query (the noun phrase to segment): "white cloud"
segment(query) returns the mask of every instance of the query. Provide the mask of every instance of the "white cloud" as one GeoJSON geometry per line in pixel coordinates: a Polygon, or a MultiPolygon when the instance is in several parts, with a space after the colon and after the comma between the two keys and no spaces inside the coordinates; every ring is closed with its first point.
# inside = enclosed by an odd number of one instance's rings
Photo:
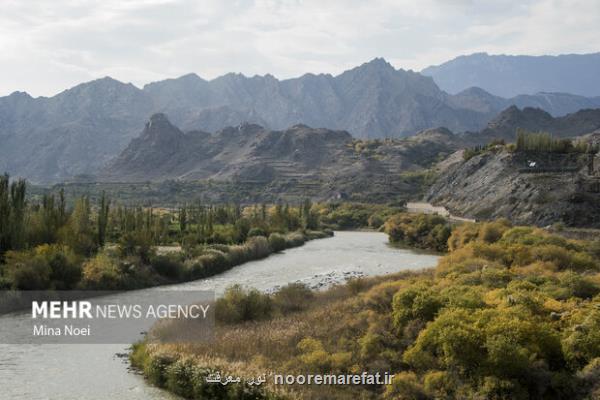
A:
{"type": "Polygon", "coordinates": [[[474,0],[422,0],[418,2],[406,0],[306,0],[240,0],[234,1],[212,0],[195,1],[189,0],[58,0],[41,2],[3,1],[0,10],[0,63],[3,72],[0,78],[0,94],[7,94],[15,90],[25,90],[35,95],[51,95],[80,82],[108,75],[140,86],[148,82],[194,72],[208,79],[232,71],[249,75],[271,73],[280,78],[299,76],[307,72],[337,73],[378,56],[384,57],[398,68],[420,69],[452,58],[458,55],[481,51],[510,54],[551,54],[593,52],[598,51],[600,4],[597,0],[500,0],[483,2],[474,0]]]}

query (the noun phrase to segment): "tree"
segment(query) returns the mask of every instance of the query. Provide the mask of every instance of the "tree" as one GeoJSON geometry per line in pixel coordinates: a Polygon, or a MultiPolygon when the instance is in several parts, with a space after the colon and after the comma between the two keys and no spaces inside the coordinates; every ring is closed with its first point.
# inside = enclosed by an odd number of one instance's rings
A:
{"type": "Polygon", "coordinates": [[[10,217],[9,183],[9,176],[6,174],[0,177],[0,254],[4,253],[10,249],[10,227],[9,223],[10,217]]]}
{"type": "Polygon", "coordinates": [[[97,219],[98,239],[98,243],[99,247],[103,247],[105,243],[108,222],[110,203],[110,199],[107,199],[105,192],[103,190],[101,197],[98,213],[97,219]]]}
{"type": "Polygon", "coordinates": [[[187,223],[188,223],[186,206],[184,205],[179,211],[179,225],[181,233],[182,233],[186,232],[187,228],[187,223]]]}
{"type": "Polygon", "coordinates": [[[26,195],[26,184],[24,180],[19,180],[9,184],[9,174],[4,174],[0,179],[0,254],[12,249],[17,249],[25,246],[24,229],[24,221],[26,206],[25,193],[26,195]]]}
{"type": "Polygon", "coordinates": [[[21,179],[13,183],[10,185],[11,197],[11,212],[10,219],[11,237],[11,244],[13,248],[22,248],[25,244],[25,235],[24,222],[26,207],[26,181],[21,179]]]}
{"type": "Polygon", "coordinates": [[[76,253],[88,256],[91,255],[96,248],[96,242],[91,225],[91,215],[89,197],[83,196],[76,201],[74,209],[71,215],[64,240],[76,253]]]}

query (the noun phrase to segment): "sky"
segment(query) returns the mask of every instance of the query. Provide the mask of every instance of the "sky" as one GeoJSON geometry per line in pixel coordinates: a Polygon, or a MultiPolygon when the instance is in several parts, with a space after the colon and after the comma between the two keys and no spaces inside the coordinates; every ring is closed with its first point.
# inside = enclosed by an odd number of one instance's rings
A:
{"type": "Polygon", "coordinates": [[[436,65],[460,55],[481,52],[493,54],[525,54],[534,55],[596,52],[600,50],[600,0],[322,0],[318,1],[284,0],[105,0],[99,1],[77,0],[1,0],[0,9],[0,96],[23,90],[34,96],[49,96],[80,83],[107,76],[141,87],[147,83],[193,72],[206,79],[211,79],[229,72],[239,72],[249,76],[271,74],[281,79],[299,76],[307,72],[337,74],[377,57],[383,57],[397,68],[420,70],[430,65],[436,65]]]}

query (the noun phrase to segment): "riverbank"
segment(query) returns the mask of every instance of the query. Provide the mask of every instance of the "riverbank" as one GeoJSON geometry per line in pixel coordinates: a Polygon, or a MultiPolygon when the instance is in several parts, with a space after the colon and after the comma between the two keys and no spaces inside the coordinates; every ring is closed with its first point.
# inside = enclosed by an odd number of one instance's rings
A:
{"type": "MultiPolygon", "coordinates": [[[[277,306],[270,314],[251,321],[220,320],[214,342],[174,346],[142,343],[135,346],[131,358],[132,364],[141,369],[150,382],[187,398],[199,399],[209,393],[213,399],[238,398],[268,399],[285,398],[319,399],[376,398],[391,399],[409,395],[413,398],[534,398],[551,396],[576,399],[591,398],[600,393],[600,340],[597,333],[600,328],[600,268],[598,243],[565,239],[537,228],[512,226],[505,221],[492,223],[466,224],[455,228],[448,241],[449,253],[442,258],[435,269],[354,280],[323,292],[305,292],[292,286],[282,289],[285,298],[300,306],[294,309],[277,306]],[[365,371],[395,374],[394,383],[387,385],[275,385],[271,374],[359,374],[365,371]],[[242,382],[225,386],[206,382],[207,374],[218,371],[223,376],[239,377],[242,382]],[[262,387],[248,385],[252,378],[264,374],[268,378],[262,387]]],[[[268,296],[275,305],[278,301],[276,293],[268,296]]]]}
{"type": "Polygon", "coordinates": [[[232,245],[218,244],[194,246],[171,252],[156,252],[147,256],[147,262],[140,268],[114,268],[120,260],[109,252],[101,253],[93,260],[93,270],[84,275],[86,289],[103,290],[131,290],[187,282],[207,278],[222,273],[242,264],[252,261],[262,259],[287,249],[303,246],[308,241],[332,237],[333,231],[317,231],[307,230],[291,232],[286,234],[272,233],[268,238],[263,236],[254,236],[249,238],[242,244],[232,245]]]}
{"type": "MultiPolygon", "coordinates": [[[[401,270],[418,270],[435,265],[439,257],[389,246],[385,233],[336,231],[334,236],[325,240],[311,240],[300,246],[277,253],[263,259],[248,262],[209,278],[167,286],[117,293],[115,301],[122,303],[137,303],[143,298],[153,298],[156,292],[167,290],[210,290],[220,297],[230,285],[241,284],[267,292],[290,283],[317,276],[315,283],[325,282],[325,277],[332,273],[341,277],[352,271],[360,271],[366,276],[391,274],[401,270]]],[[[46,345],[40,346],[18,345],[0,345],[0,382],[11,382],[3,388],[6,398],[47,399],[72,399],[103,400],[112,398],[122,400],[171,400],[179,398],[150,384],[140,375],[129,371],[130,362],[114,355],[127,352],[129,345],[46,345]]],[[[20,326],[19,316],[0,317],[0,327],[20,326]]],[[[136,335],[126,343],[133,343],[142,339],[142,335],[136,335]]]]}

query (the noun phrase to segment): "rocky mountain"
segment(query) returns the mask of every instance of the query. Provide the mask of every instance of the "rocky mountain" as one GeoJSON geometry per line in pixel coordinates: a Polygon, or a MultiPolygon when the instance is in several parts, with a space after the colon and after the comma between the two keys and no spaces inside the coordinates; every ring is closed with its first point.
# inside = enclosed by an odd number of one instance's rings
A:
{"type": "Polygon", "coordinates": [[[597,75],[600,70],[600,53],[578,55],[574,54],[554,56],[531,56],[489,55],[485,53],[477,53],[471,55],[461,56],[437,66],[431,66],[421,71],[423,75],[431,76],[441,89],[451,93],[457,93],[471,87],[478,87],[497,96],[512,97],[524,94],[535,94],[541,92],[550,92],[567,93],[589,97],[600,96],[600,80],[597,75]]]}
{"type": "Polygon", "coordinates": [[[247,78],[239,74],[228,74],[211,81],[206,81],[195,75],[187,75],[180,78],[146,85],[143,90],[155,100],[158,110],[167,114],[180,127],[187,130],[194,129],[211,130],[215,125],[207,127],[206,120],[214,117],[214,107],[220,107],[218,112],[229,121],[259,123],[271,129],[282,129],[301,123],[311,126],[347,130],[359,138],[401,137],[413,134],[420,130],[438,126],[445,126],[453,130],[477,129],[488,119],[488,115],[464,107],[438,88],[431,79],[411,71],[397,70],[383,59],[375,59],[367,63],[336,76],[307,74],[299,78],[280,81],[270,75],[247,78]]]}
{"type": "MultiPolygon", "coordinates": [[[[600,228],[600,156],[574,152],[568,153],[558,153],[538,151],[510,151],[504,146],[498,145],[481,152],[465,161],[460,150],[438,164],[434,168],[439,174],[424,199],[435,205],[444,206],[455,215],[471,218],[482,219],[508,218],[515,223],[545,226],[559,221],[571,226],[593,227],[600,228]]],[[[534,132],[543,131],[551,133],[557,137],[568,138],[600,146],[600,109],[584,110],[562,117],[555,118],[540,109],[528,108],[520,110],[515,106],[511,106],[490,122],[486,128],[479,132],[462,134],[455,138],[464,147],[473,143],[486,144],[497,138],[514,143],[516,129],[521,128],[534,132]]]]}
{"type": "Polygon", "coordinates": [[[510,106],[489,122],[485,128],[478,132],[469,132],[459,135],[466,146],[475,144],[484,145],[496,139],[512,142],[516,141],[516,133],[519,128],[534,132],[546,132],[558,137],[574,137],[590,133],[600,128],[600,109],[586,109],[561,117],[554,118],[548,113],[540,109],[528,107],[521,109],[515,106],[510,106]]]}
{"type": "Polygon", "coordinates": [[[545,226],[558,222],[562,222],[570,226],[600,227],[600,156],[596,156],[590,168],[590,156],[586,154],[565,154],[518,152],[510,152],[500,146],[496,149],[484,152],[473,157],[466,161],[461,160],[450,165],[439,177],[426,195],[426,200],[436,205],[444,206],[456,215],[479,219],[507,218],[518,224],[530,224],[545,226]]]}
{"type": "Polygon", "coordinates": [[[591,98],[563,93],[555,93],[541,92],[534,95],[520,95],[507,99],[493,95],[478,87],[471,87],[460,92],[452,97],[452,101],[459,106],[490,114],[496,113],[513,105],[519,108],[538,108],[545,111],[555,117],[559,117],[585,109],[600,108],[600,97],[591,98]]]}
{"type": "Polygon", "coordinates": [[[440,90],[431,78],[414,72],[395,68],[382,59],[376,59],[336,76],[307,74],[295,79],[279,80],[270,75],[249,77],[238,74],[228,74],[209,81],[192,74],[146,85],[143,89],[108,78],[82,84],[49,98],[33,98],[25,93],[15,93],[0,99],[0,170],[40,183],[55,182],[81,175],[94,175],[125,148],[153,113],[165,113],[173,123],[184,131],[202,131],[215,132],[227,126],[235,126],[245,123],[257,124],[271,130],[282,130],[297,124],[347,131],[357,138],[406,137],[425,129],[443,126],[455,132],[478,131],[500,111],[513,102],[523,105],[534,104],[555,113],[574,110],[592,104],[594,100],[567,95],[550,94],[527,96],[506,100],[475,88],[452,96],[440,90]]]}
{"type": "Polygon", "coordinates": [[[217,193],[230,181],[238,191],[248,191],[247,199],[261,200],[279,198],[283,196],[299,199],[305,196],[322,199],[345,197],[356,199],[395,199],[413,195],[420,190],[419,174],[439,159],[451,154],[458,148],[452,133],[446,129],[427,130],[407,139],[364,141],[354,139],[348,132],[325,129],[314,129],[304,125],[296,125],[284,130],[269,130],[255,124],[244,124],[223,129],[213,134],[200,131],[183,132],[169,122],[164,113],[152,116],[139,137],[133,140],[121,154],[100,173],[98,180],[108,182],[162,182],[170,180],[212,182],[211,190],[217,193]]]}
{"type": "Polygon", "coordinates": [[[50,98],[33,98],[24,93],[16,93],[0,99],[0,171],[7,171],[13,175],[24,176],[35,182],[56,181],[79,174],[93,173],[122,150],[137,133],[153,107],[152,100],[137,88],[130,84],[124,84],[109,78],[105,78],[74,87],[50,98]]]}

